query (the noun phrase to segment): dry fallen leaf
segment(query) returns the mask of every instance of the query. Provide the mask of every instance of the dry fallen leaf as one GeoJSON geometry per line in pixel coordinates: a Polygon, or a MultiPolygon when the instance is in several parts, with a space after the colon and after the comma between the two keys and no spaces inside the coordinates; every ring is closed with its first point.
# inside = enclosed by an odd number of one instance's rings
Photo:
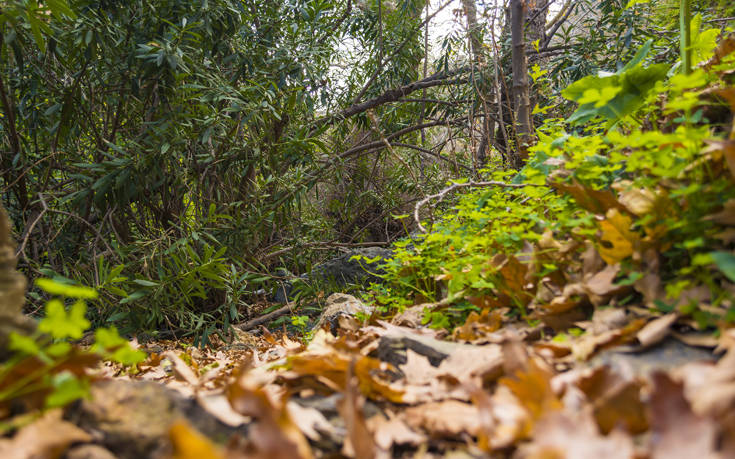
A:
{"type": "Polygon", "coordinates": [[[377,414],[366,421],[367,426],[369,431],[373,433],[377,447],[381,450],[388,451],[395,445],[408,445],[416,447],[427,443],[428,439],[424,434],[419,433],[412,429],[400,418],[395,415],[388,413],[387,417],[381,414],[377,414]]]}
{"type": "Polygon", "coordinates": [[[592,305],[599,306],[607,304],[611,296],[620,294],[630,287],[617,285],[615,279],[620,270],[620,266],[617,264],[606,267],[586,280],[584,283],[584,287],[592,305]]]}
{"type": "Polygon", "coordinates": [[[650,405],[651,411],[651,425],[652,435],[651,459],[704,459],[717,457],[715,453],[716,427],[712,420],[700,417],[693,413],[688,402],[684,397],[683,385],[672,380],[668,375],[659,372],[653,375],[654,387],[652,392],[650,405]]]}
{"type": "Polygon", "coordinates": [[[721,211],[706,217],[705,220],[710,220],[722,225],[735,226],[735,199],[730,199],[724,203],[723,208],[721,211]]]}
{"type": "Polygon", "coordinates": [[[181,421],[174,424],[170,427],[169,436],[173,450],[172,459],[223,459],[224,456],[217,446],[190,426],[185,422],[181,421]]]}
{"type": "Polygon", "coordinates": [[[31,423],[23,427],[11,438],[0,438],[0,456],[4,459],[48,459],[61,457],[68,447],[74,443],[91,442],[92,438],[89,434],[78,427],[62,419],[62,412],[59,408],[47,412],[31,423]]]}
{"type": "Polygon", "coordinates": [[[714,365],[703,364],[686,366],[680,370],[685,373],[684,377],[686,384],[686,394],[691,401],[694,413],[721,418],[731,412],[735,406],[735,350],[731,350],[714,365]]]}
{"type": "Polygon", "coordinates": [[[634,251],[640,240],[637,234],[630,230],[632,223],[631,218],[623,214],[617,209],[612,208],[608,211],[605,218],[599,222],[599,226],[602,233],[598,250],[604,261],[611,265],[618,263],[633,254],[634,251]]]}
{"type": "Polygon", "coordinates": [[[198,403],[202,408],[221,422],[232,427],[237,427],[250,421],[250,418],[242,415],[234,411],[226,396],[220,392],[217,393],[197,394],[196,399],[198,403]]]}
{"type": "Polygon", "coordinates": [[[594,421],[584,412],[574,414],[563,412],[551,412],[538,421],[534,429],[532,442],[521,447],[516,457],[524,459],[588,459],[592,458],[619,459],[632,459],[636,457],[632,438],[620,431],[614,431],[607,436],[602,436],[596,429],[594,421]]]}
{"type": "Polygon", "coordinates": [[[473,436],[477,435],[480,425],[478,408],[473,405],[453,400],[447,400],[438,402],[432,402],[416,406],[409,407],[402,413],[406,423],[413,429],[426,431],[433,436],[448,437],[457,437],[466,432],[473,436]]]}
{"type": "Polygon", "coordinates": [[[196,387],[199,383],[199,379],[192,369],[173,351],[167,351],[162,355],[172,363],[174,372],[178,378],[191,385],[196,387]]]}
{"type": "Polygon", "coordinates": [[[636,337],[641,346],[648,347],[658,343],[662,340],[669,334],[671,326],[675,323],[679,316],[678,313],[670,313],[653,320],[644,326],[636,335],[636,337]]]}
{"type": "Polygon", "coordinates": [[[649,189],[645,188],[633,187],[631,181],[620,181],[615,184],[614,188],[619,191],[618,200],[628,211],[637,216],[641,217],[651,212],[654,207],[656,200],[656,194],[649,189]]]}
{"type": "Polygon", "coordinates": [[[616,209],[625,210],[615,197],[611,191],[607,190],[597,190],[584,186],[576,181],[571,184],[567,184],[559,182],[555,182],[550,185],[554,188],[573,197],[579,206],[595,214],[604,214],[612,209],[616,209]]]}
{"type": "Polygon", "coordinates": [[[368,429],[366,423],[363,413],[363,409],[365,400],[359,392],[358,385],[359,387],[358,379],[355,375],[356,362],[353,360],[350,364],[347,376],[347,384],[343,394],[343,398],[338,404],[338,410],[344,421],[347,434],[342,450],[345,455],[359,459],[374,459],[378,454],[378,449],[372,434],[368,429]]]}
{"type": "Polygon", "coordinates": [[[227,396],[234,410],[243,415],[257,419],[251,427],[246,446],[246,453],[254,458],[291,459],[310,459],[312,455],[311,449],[305,437],[291,419],[287,410],[282,403],[273,402],[265,391],[252,381],[246,372],[230,385],[227,396]]]}
{"type": "Polygon", "coordinates": [[[335,428],[325,417],[322,413],[314,408],[304,407],[293,401],[289,401],[286,406],[289,416],[299,428],[303,434],[311,440],[316,441],[320,440],[325,435],[331,435],[335,433],[335,428]]]}
{"type": "Polygon", "coordinates": [[[543,414],[560,409],[563,406],[551,387],[550,381],[553,374],[536,360],[530,359],[525,370],[516,371],[511,377],[505,377],[500,379],[499,384],[503,385],[509,388],[531,415],[535,419],[540,418],[543,414]]]}
{"type": "Polygon", "coordinates": [[[585,395],[590,404],[596,421],[602,433],[606,434],[617,428],[621,427],[630,433],[642,433],[648,429],[648,421],[645,406],[641,398],[641,392],[643,385],[640,381],[632,380],[627,380],[615,373],[607,365],[582,374],[576,384],[585,395]]]}

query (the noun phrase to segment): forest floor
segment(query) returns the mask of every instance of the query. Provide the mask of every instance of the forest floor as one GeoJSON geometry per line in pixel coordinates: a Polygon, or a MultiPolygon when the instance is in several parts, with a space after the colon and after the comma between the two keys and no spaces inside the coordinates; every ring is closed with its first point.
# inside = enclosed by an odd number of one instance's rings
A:
{"type": "Polygon", "coordinates": [[[626,308],[598,309],[589,321],[578,322],[580,335],[551,340],[543,326],[505,319],[501,311],[474,314],[450,335],[421,325],[424,309],[443,305],[417,305],[388,321],[372,319],[365,324],[348,315],[340,315],[307,339],[262,328],[254,333],[241,332],[233,344],[218,343],[202,350],[183,341],[158,341],[139,345],[150,357],[133,372],[107,362],[99,370],[100,381],[92,386],[92,398],[67,409],[63,420],[53,412],[21,430],[2,450],[34,435],[34,452],[45,453],[59,445],[79,444],[65,457],[174,457],[178,458],[439,457],[599,458],[735,458],[735,332],[716,338],[695,333],[672,314],[650,319],[626,308]]]}

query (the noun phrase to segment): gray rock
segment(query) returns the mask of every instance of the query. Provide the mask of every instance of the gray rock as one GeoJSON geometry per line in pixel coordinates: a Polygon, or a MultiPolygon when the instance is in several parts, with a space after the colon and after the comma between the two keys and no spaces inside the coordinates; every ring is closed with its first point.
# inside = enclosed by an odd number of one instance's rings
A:
{"type": "Polygon", "coordinates": [[[352,295],[340,293],[334,293],[328,297],[322,313],[318,321],[313,329],[318,329],[328,325],[334,335],[338,326],[338,321],[341,316],[355,317],[359,312],[368,315],[372,314],[374,308],[366,305],[352,295]]]}
{"type": "Polygon", "coordinates": [[[392,250],[378,247],[369,247],[351,251],[317,266],[312,271],[309,275],[309,279],[325,282],[332,282],[339,286],[344,286],[348,284],[356,283],[377,282],[381,281],[380,275],[385,273],[379,267],[383,260],[392,256],[392,250]],[[371,263],[366,263],[365,260],[352,260],[351,258],[358,255],[370,259],[381,258],[371,263]]]}
{"type": "MultiPolygon", "coordinates": [[[[382,281],[380,275],[385,273],[380,267],[384,260],[392,256],[392,250],[379,247],[370,247],[353,250],[314,267],[311,272],[291,281],[278,281],[273,294],[273,302],[284,303],[292,299],[298,288],[299,282],[310,283],[317,283],[333,289],[338,289],[351,284],[366,284],[372,282],[378,283],[382,281]],[[369,259],[381,258],[368,264],[363,260],[352,260],[353,257],[359,255],[369,259]]],[[[278,269],[275,274],[280,276],[278,269]]]]}
{"type": "Polygon", "coordinates": [[[588,365],[592,367],[603,365],[608,365],[613,369],[623,374],[645,378],[657,371],[668,371],[691,362],[704,361],[714,361],[718,358],[708,349],[689,346],[674,338],[668,337],[658,344],[652,347],[640,350],[633,348],[618,347],[603,351],[589,361],[588,365]]]}
{"type": "Polygon", "coordinates": [[[217,442],[223,443],[235,433],[247,434],[247,425],[236,428],[226,425],[204,410],[195,400],[186,398],[177,392],[155,382],[141,381],[109,380],[92,385],[91,391],[92,399],[83,401],[75,407],[71,408],[67,417],[82,428],[92,434],[96,442],[103,445],[118,457],[134,459],[165,454],[168,447],[168,432],[173,423],[185,419],[198,431],[217,442]]]}

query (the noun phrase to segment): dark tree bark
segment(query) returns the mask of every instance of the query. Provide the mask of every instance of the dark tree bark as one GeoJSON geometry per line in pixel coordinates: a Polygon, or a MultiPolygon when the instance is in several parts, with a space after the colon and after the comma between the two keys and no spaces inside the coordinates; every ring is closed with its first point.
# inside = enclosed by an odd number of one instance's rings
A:
{"type": "Polygon", "coordinates": [[[0,360],[6,359],[10,354],[7,347],[11,333],[28,334],[33,330],[35,322],[21,313],[25,299],[26,280],[24,276],[15,270],[16,265],[15,246],[11,237],[11,226],[7,214],[0,202],[0,360]]]}
{"type": "Polygon", "coordinates": [[[530,118],[531,106],[530,108],[529,83],[526,54],[526,45],[524,37],[524,31],[526,11],[526,0],[511,0],[510,5],[512,57],[512,87],[513,107],[515,114],[515,126],[517,141],[516,150],[509,149],[509,153],[513,167],[517,169],[521,168],[527,157],[527,148],[531,139],[533,128],[530,118]]]}
{"type": "MultiPolygon", "coordinates": [[[[467,20],[468,36],[473,63],[473,81],[478,81],[476,74],[487,73],[485,54],[483,50],[483,45],[480,33],[480,27],[477,20],[477,13],[475,0],[462,0],[463,11],[467,20]]],[[[478,168],[483,167],[487,160],[487,154],[488,148],[492,141],[491,136],[495,129],[493,118],[485,115],[482,119],[482,133],[475,157],[478,168]]],[[[479,78],[480,83],[476,89],[478,93],[484,113],[488,114],[493,101],[492,86],[483,76],[479,78]]]]}

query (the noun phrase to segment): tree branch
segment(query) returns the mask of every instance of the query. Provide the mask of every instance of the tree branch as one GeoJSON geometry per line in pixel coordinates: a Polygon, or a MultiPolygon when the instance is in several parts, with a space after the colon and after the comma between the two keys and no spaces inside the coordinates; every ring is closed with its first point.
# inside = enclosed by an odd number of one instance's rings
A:
{"type": "MultiPolygon", "coordinates": [[[[416,203],[414,210],[414,219],[417,224],[418,229],[423,233],[427,233],[427,231],[420,221],[419,213],[422,206],[435,199],[438,201],[431,207],[433,208],[447,196],[451,192],[461,188],[474,187],[486,187],[495,186],[509,188],[517,188],[545,186],[545,184],[509,183],[497,181],[486,181],[476,182],[471,180],[463,183],[455,183],[435,194],[428,196],[416,203]]],[[[431,219],[433,224],[433,218],[430,217],[431,219]]]]}
{"type": "Polygon", "coordinates": [[[315,121],[315,128],[328,124],[343,120],[381,105],[391,102],[395,102],[418,90],[438,86],[457,84],[467,81],[463,78],[459,78],[449,79],[467,71],[469,67],[463,67],[447,72],[438,72],[422,80],[410,83],[401,87],[389,90],[377,97],[367,101],[353,105],[336,114],[324,117],[315,121]]]}

